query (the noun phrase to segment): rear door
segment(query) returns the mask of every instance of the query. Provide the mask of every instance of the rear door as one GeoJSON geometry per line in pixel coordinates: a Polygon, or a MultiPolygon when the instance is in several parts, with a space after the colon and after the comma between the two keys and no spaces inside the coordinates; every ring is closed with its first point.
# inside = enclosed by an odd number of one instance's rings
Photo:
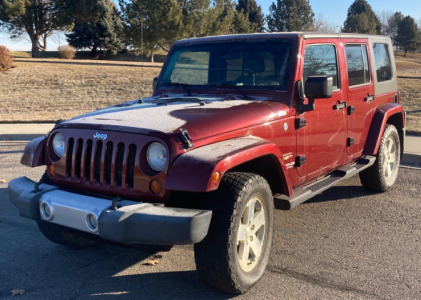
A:
{"type": "Polygon", "coordinates": [[[347,124],[348,128],[347,133],[347,153],[353,158],[361,155],[364,147],[374,112],[375,105],[374,84],[374,79],[371,74],[370,60],[368,40],[362,40],[358,41],[352,40],[344,40],[345,47],[344,48],[346,60],[346,78],[344,88],[346,94],[347,110],[347,124]]]}

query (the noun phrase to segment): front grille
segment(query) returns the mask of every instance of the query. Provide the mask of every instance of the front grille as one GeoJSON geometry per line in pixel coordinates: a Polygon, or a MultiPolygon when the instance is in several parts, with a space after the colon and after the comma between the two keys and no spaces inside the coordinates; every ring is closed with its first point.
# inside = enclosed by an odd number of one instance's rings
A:
{"type": "Polygon", "coordinates": [[[67,142],[66,165],[66,177],[71,180],[80,181],[87,183],[97,184],[105,186],[112,186],[125,189],[132,189],[134,184],[135,165],[138,148],[135,144],[126,144],[122,142],[115,143],[111,141],[107,142],[100,140],[86,139],[88,140],[69,138],[67,142]]]}

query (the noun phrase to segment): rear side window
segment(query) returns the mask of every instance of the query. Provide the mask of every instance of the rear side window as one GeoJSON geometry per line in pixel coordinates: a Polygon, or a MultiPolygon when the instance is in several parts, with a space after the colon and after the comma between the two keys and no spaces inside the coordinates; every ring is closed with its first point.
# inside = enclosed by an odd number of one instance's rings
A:
{"type": "Polygon", "coordinates": [[[392,70],[389,52],[388,45],[386,44],[382,44],[378,43],[373,45],[375,64],[376,68],[377,80],[379,82],[386,81],[392,79],[392,70]]]}
{"type": "Polygon", "coordinates": [[[354,44],[345,46],[346,53],[347,69],[349,82],[349,86],[353,86],[365,84],[371,82],[370,71],[368,61],[367,49],[366,45],[354,44]]]}
{"type": "Polygon", "coordinates": [[[306,47],[305,52],[303,71],[303,82],[305,82],[309,76],[324,75],[333,77],[333,89],[335,90],[339,88],[338,83],[338,71],[336,49],[334,45],[311,45],[306,47]]]}

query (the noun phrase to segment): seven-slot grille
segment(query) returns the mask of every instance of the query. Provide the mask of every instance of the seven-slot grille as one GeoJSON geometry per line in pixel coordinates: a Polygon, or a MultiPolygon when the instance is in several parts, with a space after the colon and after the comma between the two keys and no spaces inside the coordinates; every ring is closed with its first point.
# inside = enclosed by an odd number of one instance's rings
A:
{"type": "Polygon", "coordinates": [[[124,189],[133,189],[134,181],[135,166],[138,148],[135,144],[126,144],[122,142],[105,141],[89,139],[85,140],[81,139],[69,138],[67,142],[66,159],[66,177],[71,180],[81,181],[81,179],[86,182],[108,186],[120,187],[124,189]]]}

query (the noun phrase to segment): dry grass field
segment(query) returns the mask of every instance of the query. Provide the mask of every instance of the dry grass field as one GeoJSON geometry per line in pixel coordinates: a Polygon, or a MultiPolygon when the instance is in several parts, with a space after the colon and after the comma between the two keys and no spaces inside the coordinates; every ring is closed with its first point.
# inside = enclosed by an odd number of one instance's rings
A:
{"type": "MultiPolygon", "coordinates": [[[[35,60],[21,55],[15,58],[15,68],[5,72],[0,72],[0,122],[28,122],[55,121],[59,119],[67,119],[89,111],[126,101],[150,95],[152,90],[152,79],[159,74],[162,64],[130,61],[72,60],[65,60],[50,58],[35,60]]],[[[399,78],[399,87],[403,106],[408,113],[407,118],[407,131],[421,133],[421,54],[406,57],[396,56],[398,75],[411,78],[399,78]],[[416,77],[420,79],[410,79],[416,77]]]]}

